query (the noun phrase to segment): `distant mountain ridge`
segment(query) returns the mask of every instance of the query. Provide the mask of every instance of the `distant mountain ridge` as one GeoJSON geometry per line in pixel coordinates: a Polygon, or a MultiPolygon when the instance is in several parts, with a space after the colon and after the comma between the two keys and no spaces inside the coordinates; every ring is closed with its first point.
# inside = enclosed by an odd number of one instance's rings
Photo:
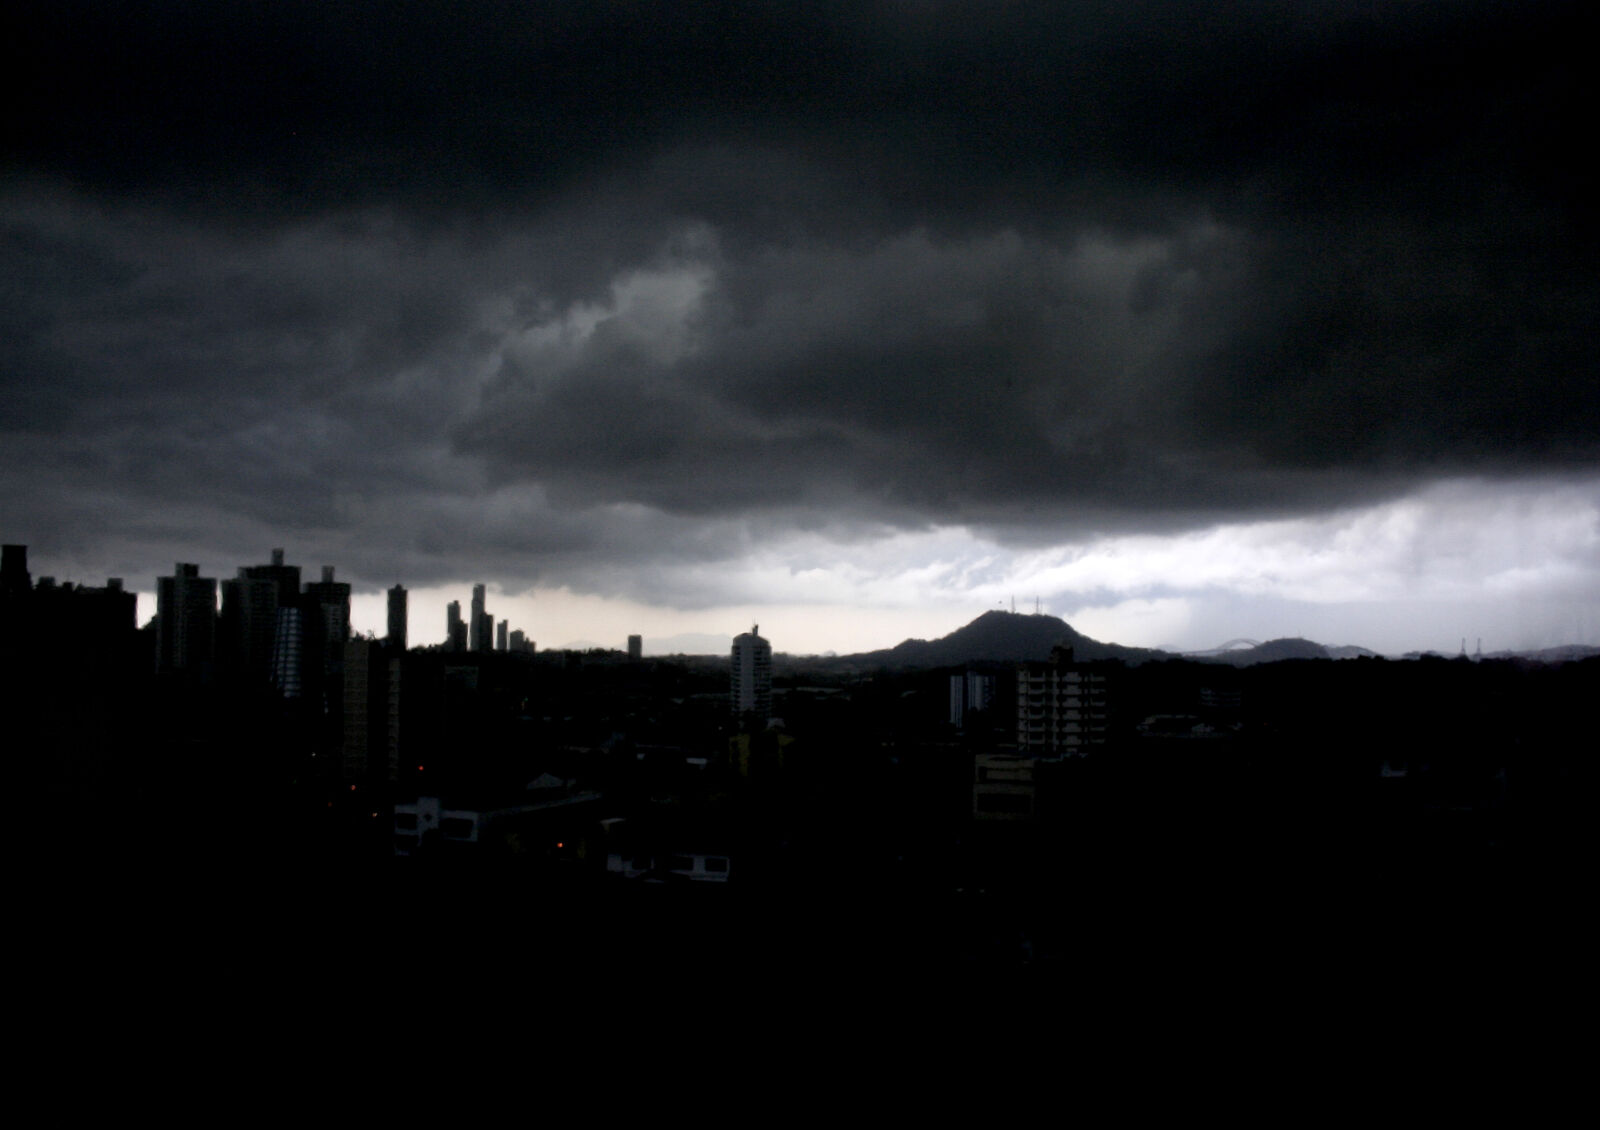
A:
{"type": "Polygon", "coordinates": [[[1170,658],[1169,653],[1100,642],[1080,633],[1058,617],[1042,614],[1024,614],[992,610],[953,632],[936,640],[907,639],[893,648],[841,657],[854,663],[906,667],[936,667],[961,665],[970,662],[1015,662],[1048,660],[1054,646],[1071,646],[1078,661],[1113,659],[1136,662],[1170,658]]]}
{"type": "MultiPolygon", "coordinates": [[[[951,667],[971,663],[1010,663],[1048,660],[1054,646],[1071,646],[1078,661],[1117,660],[1132,663],[1174,660],[1244,666],[1290,660],[1381,658],[1378,652],[1354,645],[1332,646],[1301,638],[1275,639],[1244,647],[1201,653],[1183,653],[1105,643],[1082,634],[1057,616],[991,610],[943,637],[933,640],[907,639],[891,648],[839,656],[780,656],[784,661],[829,667],[951,667]]],[[[687,633],[678,636],[646,640],[646,655],[681,654],[725,657],[732,638],[703,633],[687,633]]],[[[1536,652],[1496,652],[1483,658],[1523,657],[1545,662],[1563,662],[1600,654],[1600,648],[1575,645],[1536,652]]]]}
{"type": "MultiPolygon", "coordinates": [[[[1231,650],[1203,656],[1193,656],[1197,661],[1240,666],[1245,666],[1291,659],[1335,659],[1334,650],[1313,641],[1301,638],[1281,638],[1264,642],[1249,648],[1231,650]]],[[[1341,653],[1352,649],[1340,648],[1341,653]]]]}
{"type": "Polygon", "coordinates": [[[975,662],[1019,662],[1047,660],[1056,645],[1071,646],[1077,661],[1116,660],[1133,663],[1185,658],[1195,661],[1244,666],[1295,659],[1343,659],[1378,655],[1368,649],[1350,645],[1331,647],[1306,639],[1288,638],[1269,640],[1251,647],[1202,655],[1186,656],[1158,649],[1131,647],[1099,641],[1082,634],[1060,618],[1041,614],[1023,614],[992,610],[946,636],[934,640],[908,639],[892,648],[840,657],[851,664],[902,667],[943,667],[975,662]]]}

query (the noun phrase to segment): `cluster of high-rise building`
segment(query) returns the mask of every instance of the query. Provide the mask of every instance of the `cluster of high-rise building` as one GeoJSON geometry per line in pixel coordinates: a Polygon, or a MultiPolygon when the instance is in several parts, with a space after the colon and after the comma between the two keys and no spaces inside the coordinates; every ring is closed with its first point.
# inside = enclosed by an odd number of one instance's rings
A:
{"type": "Polygon", "coordinates": [[[480,583],[473,587],[470,621],[462,621],[460,601],[448,602],[447,613],[445,651],[484,653],[492,651],[530,653],[535,652],[535,642],[527,638],[521,630],[510,630],[508,620],[496,620],[486,607],[486,586],[480,583]]]}
{"type": "MultiPolygon", "coordinates": [[[[344,645],[350,640],[350,584],[336,580],[334,566],[323,566],[319,580],[301,584],[301,567],[285,564],[283,549],[273,549],[270,563],[240,567],[235,577],[221,581],[201,575],[198,564],[178,562],[172,576],[157,578],[156,665],[158,673],[208,682],[217,678],[246,685],[271,684],[284,698],[318,697],[337,699],[344,645]]],[[[390,592],[389,644],[403,652],[405,646],[405,590],[398,586],[390,592]]]]}
{"type": "MultiPolygon", "coordinates": [[[[239,567],[237,577],[220,582],[200,575],[199,565],[178,562],[173,575],[157,579],[157,668],[163,672],[214,670],[271,682],[283,695],[294,697],[311,692],[319,676],[338,668],[342,648],[350,639],[350,584],[336,581],[334,566],[322,566],[320,580],[301,583],[301,567],[284,563],[284,550],[273,549],[270,564],[239,567]]],[[[470,622],[462,619],[459,601],[448,604],[446,652],[534,651],[534,644],[521,630],[511,631],[507,620],[496,621],[486,606],[486,585],[474,585],[470,622]]],[[[398,583],[387,592],[386,646],[401,654],[408,649],[409,593],[398,583]]]]}
{"type": "MultiPolygon", "coordinates": [[[[240,566],[232,579],[204,575],[198,563],[177,562],[171,575],[156,578],[156,613],[148,638],[155,674],[172,684],[270,688],[282,699],[314,701],[327,713],[337,712],[351,631],[351,584],[336,580],[334,567],[324,565],[317,580],[302,581],[302,567],[286,563],[284,549],[274,548],[267,563],[240,566]]],[[[130,645],[138,633],[137,595],[113,577],[102,587],[31,577],[25,544],[6,545],[0,577],[0,628],[13,651],[71,639],[102,647],[113,633],[130,645]]],[[[536,642],[504,619],[497,620],[487,606],[487,585],[473,586],[469,616],[464,618],[461,601],[449,601],[446,612],[446,637],[438,651],[448,654],[535,653],[536,642]]],[[[409,592],[398,583],[387,591],[386,635],[378,642],[392,654],[404,655],[409,649],[409,592]]],[[[642,660],[642,636],[630,635],[627,642],[628,658],[642,660]]]]}

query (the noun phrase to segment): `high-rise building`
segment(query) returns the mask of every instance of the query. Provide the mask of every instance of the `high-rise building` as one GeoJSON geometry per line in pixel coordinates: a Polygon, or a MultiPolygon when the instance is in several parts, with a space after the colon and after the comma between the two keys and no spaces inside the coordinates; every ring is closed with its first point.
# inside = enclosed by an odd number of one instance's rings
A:
{"type": "Polygon", "coordinates": [[[302,609],[296,604],[279,609],[275,623],[275,634],[271,665],[272,684],[285,699],[299,699],[304,691],[302,676],[304,653],[304,630],[302,609]]]}
{"type": "Polygon", "coordinates": [[[496,643],[495,650],[502,652],[507,651],[508,645],[508,640],[509,622],[506,620],[499,620],[496,631],[496,643]]]}
{"type": "Polygon", "coordinates": [[[7,599],[26,599],[33,587],[27,563],[27,545],[5,544],[0,552],[0,595],[7,599]]]}
{"type": "Polygon", "coordinates": [[[627,646],[628,644],[628,656],[631,661],[639,661],[642,657],[642,636],[636,634],[628,635],[627,646]]]}
{"type": "Polygon", "coordinates": [[[326,644],[327,652],[335,665],[342,665],[342,649],[350,634],[350,606],[351,584],[334,581],[335,571],[334,566],[322,566],[321,582],[306,583],[301,600],[309,616],[319,619],[320,636],[326,644]]]}
{"type": "Polygon", "coordinates": [[[321,582],[306,583],[300,599],[304,622],[302,676],[307,697],[320,705],[323,713],[330,721],[330,731],[336,730],[342,718],[342,675],[344,663],[344,648],[350,637],[350,584],[334,581],[334,566],[322,566],[321,582]]]}
{"type": "Polygon", "coordinates": [[[772,697],[771,671],[772,655],[770,643],[758,635],[758,625],[753,625],[750,632],[738,635],[733,639],[731,655],[731,703],[733,712],[742,719],[762,724],[771,717],[772,697]]]}
{"type": "Polygon", "coordinates": [[[7,543],[3,548],[3,557],[0,561],[0,646],[6,655],[20,655],[31,646],[34,627],[32,579],[27,564],[27,546],[7,543]]]}
{"type": "Polygon", "coordinates": [[[467,626],[461,617],[460,601],[451,601],[447,606],[447,634],[445,650],[453,652],[464,652],[467,648],[468,637],[467,626]]]}
{"type": "Polygon", "coordinates": [[[300,621],[301,567],[285,564],[283,548],[272,548],[269,563],[239,568],[236,582],[224,582],[223,600],[225,645],[247,671],[261,671],[261,654],[265,651],[265,669],[270,681],[289,698],[299,694],[303,621],[300,621]],[[284,625],[282,621],[292,613],[298,622],[284,625]],[[235,589],[230,603],[229,586],[235,589]],[[273,592],[269,598],[265,585],[273,592]]]}
{"type": "Polygon", "coordinates": [[[343,720],[340,753],[341,776],[347,781],[376,785],[393,784],[398,776],[401,657],[387,644],[359,638],[348,642],[344,647],[343,720]]]}
{"type": "Polygon", "coordinates": [[[179,562],[176,566],[174,576],[157,578],[157,668],[163,672],[188,671],[200,674],[208,672],[214,660],[217,616],[217,583],[215,579],[199,577],[199,565],[179,562]]]}
{"type": "Polygon", "coordinates": [[[278,585],[271,579],[251,579],[248,568],[240,567],[237,578],[221,581],[222,608],[219,623],[219,660],[231,676],[250,684],[261,684],[269,679],[272,668],[278,614],[280,606],[278,585]]]}
{"type": "Polygon", "coordinates": [[[1086,755],[1092,747],[1103,745],[1106,739],[1106,676],[1086,665],[1076,663],[1070,647],[1056,647],[1049,663],[1028,663],[1017,668],[1017,746],[1033,756],[1086,755]]]}
{"type": "Polygon", "coordinates": [[[491,649],[492,643],[493,620],[486,612],[486,586],[480,583],[473,587],[471,609],[471,617],[469,621],[470,635],[470,647],[473,652],[487,651],[491,649]]]}
{"type": "Polygon", "coordinates": [[[257,581],[269,581],[276,587],[278,608],[287,607],[298,598],[301,588],[301,567],[284,564],[284,549],[275,547],[271,552],[271,564],[242,567],[239,571],[239,577],[257,581]]]}
{"type": "Polygon", "coordinates": [[[408,594],[406,589],[397,583],[388,593],[386,642],[391,650],[403,653],[407,650],[407,634],[408,594]]]}

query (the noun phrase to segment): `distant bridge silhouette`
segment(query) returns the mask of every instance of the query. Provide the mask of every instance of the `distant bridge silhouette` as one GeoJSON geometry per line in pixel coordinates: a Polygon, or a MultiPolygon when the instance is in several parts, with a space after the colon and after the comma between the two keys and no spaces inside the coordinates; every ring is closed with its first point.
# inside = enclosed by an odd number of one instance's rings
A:
{"type": "Polygon", "coordinates": [[[1218,656],[1232,651],[1253,649],[1262,646],[1260,641],[1241,637],[1230,640],[1214,648],[1180,653],[1184,655],[1196,657],[1205,657],[1218,656]]]}

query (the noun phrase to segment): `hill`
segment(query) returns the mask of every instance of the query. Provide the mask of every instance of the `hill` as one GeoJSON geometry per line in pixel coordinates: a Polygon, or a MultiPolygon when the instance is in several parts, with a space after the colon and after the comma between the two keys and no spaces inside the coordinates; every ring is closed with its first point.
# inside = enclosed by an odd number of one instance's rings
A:
{"type": "Polygon", "coordinates": [[[1326,646],[1301,638],[1282,638],[1268,641],[1252,648],[1230,651],[1202,658],[1204,662],[1227,664],[1241,667],[1292,659],[1328,659],[1333,657],[1326,646]]]}
{"type": "Polygon", "coordinates": [[[955,666],[971,662],[1011,662],[1048,660],[1055,645],[1071,646],[1078,661],[1113,659],[1135,662],[1169,658],[1166,652],[1103,643],[1084,636],[1058,617],[1039,614],[1023,614],[994,610],[981,615],[972,622],[937,640],[908,639],[889,649],[841,657],[841,661],[864,666],[917,667],[955,666]]]}

